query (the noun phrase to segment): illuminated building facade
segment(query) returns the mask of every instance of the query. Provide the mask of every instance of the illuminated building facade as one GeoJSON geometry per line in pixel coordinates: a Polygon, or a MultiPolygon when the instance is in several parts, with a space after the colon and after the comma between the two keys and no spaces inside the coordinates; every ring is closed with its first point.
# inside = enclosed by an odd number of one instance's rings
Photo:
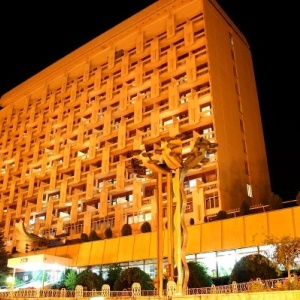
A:
{"type": "MultiPolygon", "coordinates": [[[[150,178],[141,180],[126,168],[135,150],[143,145],[150,154],[160,147],[161,139],[183,134],[183,156],[189,153],[198,136],[219,144],[217,153],[208,155],[209,162],[201,169],[193,169],[186,175],[185,187],[188,203],[186,211],[186,224],[201,225],[221,210],[229,211],[238,208],[244,200],[251,205],[263,203],[271,191],[263,133],[251,54],[248,43],[243,35],[214,0],[160,0],[79,48],[2,96],[0,100],[0,159],[1,177],[0,222],[9,246],[22,253],[26,251],[26,244],[16,238],[15,229],[21,219],[27,230],[36,235],[50,239],[64,235],[69,240],[75,239],[94,230],[103,238],[105,229],[111,227],[114,237],[121,237],[121,229],[124,224],[131,224],[134,235],[141,232],[141,224],[146,221],[151,222],[152,232],[156,230],[157,218],[155,190],[157,182],[150,178]]],[[[163,195],[167,194],[165,181],[162,185],[163,195]]],[[[168,219],[164,213],[164,223],[168,219]]]]}

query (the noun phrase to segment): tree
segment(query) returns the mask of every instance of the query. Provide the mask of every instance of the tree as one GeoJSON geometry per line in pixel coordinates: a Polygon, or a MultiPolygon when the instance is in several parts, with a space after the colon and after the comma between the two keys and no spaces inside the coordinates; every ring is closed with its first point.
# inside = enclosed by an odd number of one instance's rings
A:
{"type": "Polygon", "coordinates": [[[280,238],[277,238],[273,236],[268,236],[265,240],[265,244],[272,246],[273,249],[268,253],[269,258],[275,263],[284,267],[287,272],[289,280],[291,275],[291,269],[297,267],[296,259],[300,256],[300,238],[292,238],[288,236],[284,236],[280,238]]]}
{"type": "Polygon", "coordinates": [[[260,254],[252,254],[247,256],[243,257],[237,262],[235,264],[231,273],[229,281],[231,284],[233,281],[238,282],[247,282],[251,280],[254,280],[258,278],[263,279],[272,279],[277,278],[280,272],[277,266],[270,260],[267,257],[260,254]]]}
{"type": "Polygon", "coordinates": [[[203,264],[197,262],[191,261],[189,262],[188,263],[189,273],[188,288],[193,288],[210,287],[213,283],[212,278],[208,275],[207,270],[203,264]]]}
{"type": "Polygon", "coordinates": [[[9,255],[10,254],[6,251],[5,246],[4,237],[3,232],[0,231],[0,285],[6,285],[6,283],[7,277],[9,273],[9,268],[7,267],[9,255]]]}
{"type": "Polygon", "coordinates": [[[107,280],[106,278],[105,283],[109,285],[112,290],[113,288],[115,283],[122,272],[123,269],[122,268],[119,264],[112,264],[108,266],[107,276],[107,280]]]}
{"type": "Polygon", "coordinates": [[[146,273],[144,271],[137,267],[134,267],[123,270],[122,272],[116,281],[112,290],[119,291],[126,289],[131,289],[132,284],[134,283],[138,283],[141,285],[141,289],[144,290],[153,290],[154,286],[151,277],[146,273]]]}
{"type": "Polygon", "coordinates": [[[65,287],[69,290],[75,290],[75,288],[77,284],[77,274],[74,269],[69,269],[65,276],[64,283],[65,287]]]}

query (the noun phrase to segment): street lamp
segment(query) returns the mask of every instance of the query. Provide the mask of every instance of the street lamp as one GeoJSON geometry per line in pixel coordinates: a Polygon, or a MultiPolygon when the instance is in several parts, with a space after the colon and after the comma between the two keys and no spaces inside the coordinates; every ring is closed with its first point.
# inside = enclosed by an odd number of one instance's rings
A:
{"type": "Polygon", "coordinates": [[[133,157],[130,164],[127,167],[128,171],[136,174],[141,177],[148,177],[152,174],[147,175],[147,169],[152,171],[156,175],[157,193],[156,198],[157,202],[158,222],[157,276],[158,276],[158,295],[162,297],[163,285],[163,273],[162,258],[163,237],[162,233],[163,229],[163,206],[162,193],[163,175],[167,180],[167,207],[169,251],[168,254],[169,280],[174,280],[174,264],[177,268],[176,294],[185,296],[189,277],[189,271],[186,259],[187,233],[184,217],[187,201],[184,189],[184,181],[187,173],[190,169],[201,168],[210,161],[206,154],[215,154],[218,144],[198,136],[190,152],[184,155],[182,153],[182,141],[185,135],[178,135],[174,137],[161,138],[161,147],[154,150],[154,153],[146,153],[145,148],[133,150],[133,157]],[[155,159],[155,154],[159,155],[159,159],[155,159]],[[175,210],[173,213],[173,203],[175,203],[175,210]]]}

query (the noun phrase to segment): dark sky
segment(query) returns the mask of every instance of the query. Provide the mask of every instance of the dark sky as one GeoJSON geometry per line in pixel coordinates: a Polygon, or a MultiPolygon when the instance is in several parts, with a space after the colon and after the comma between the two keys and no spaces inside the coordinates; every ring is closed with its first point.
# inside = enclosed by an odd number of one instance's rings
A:
{"type": "MultiPolygon", "coordinates": [[[[283,18],[288,12],[288,7],[283,5],[262,5],[262,0],[218,0],[219,3],[247,38],[252,54],[259,98],[271,180],[272,190],[284,200],[293,200],[300,189],[300,168],[299,134],[300,130],[298,112],[296,108],[299,97],[295,92],[295,85],[290,84],[291,78],[290,69],[295,63],[292,55],[293,41],[282,32],[290,32],[292,18],[283,18]]],[[[28,1],[21,1],[17,4],[13,1],[0,3],[0,42],[1,56],[0,79],[0,96],[14,87],[110,28],[149,5],[156,0],[133,0],[111,1],[106,2],[86,0],[80,4],[73,1],[53,1],[37,6],[38,2],[28,1]]]]}

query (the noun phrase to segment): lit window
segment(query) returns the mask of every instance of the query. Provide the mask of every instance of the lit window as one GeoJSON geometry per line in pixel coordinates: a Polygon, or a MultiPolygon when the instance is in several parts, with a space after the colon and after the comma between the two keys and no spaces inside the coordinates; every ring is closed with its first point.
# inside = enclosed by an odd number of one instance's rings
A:
{"type": "Polygon", "coordinates": [[[251,185],[247,184],[247,195],[252,198],[253,197],[251,185]]]}
{"type": "Polygon", "coordinates": [[[201,112],[206,112],[202,115],[206,116],[210,116],[211,114],[211,106],[210,105],[206,105],[208,106],[201,107],[201,112]]]}
{"type": "Polygon", "coordinates": [[[233,45],[234,44],[233,37],[231,33],[229,33],[229,40],[231,45],[233,45]]]}

